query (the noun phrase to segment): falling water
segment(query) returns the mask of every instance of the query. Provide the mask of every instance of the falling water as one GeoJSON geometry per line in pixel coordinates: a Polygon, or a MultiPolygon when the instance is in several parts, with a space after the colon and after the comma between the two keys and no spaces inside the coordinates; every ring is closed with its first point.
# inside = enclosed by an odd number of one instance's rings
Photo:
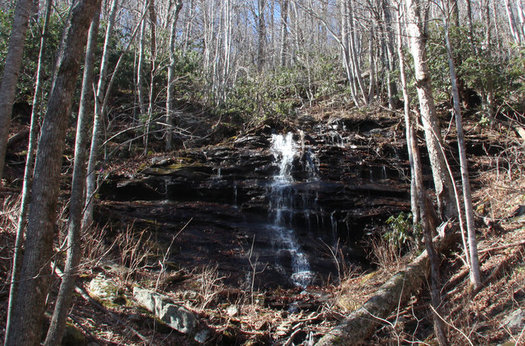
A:
{"type": "Polygon", "coordinates": [[[289,253],[291,260],[291,264],[292,270],[291,279],[294,285],[305,288],[311,282],[313,275],[310,269],[310,265],[306,256],[298,242],[292,224],[294,201],[294,195],[293,186],[294,180],[291,174],[294,159],[297,155],[297,146],[293,139],[292,134],[289,132],[286,136],[280,135],[272,135],[272,145],[271,149],[276,163],[279,167],[279,171],[274,176],[269,189],[269,200],[270,202],[269,211],[272,222],[271,229],[275,231],[280,249],[289,253]]]}

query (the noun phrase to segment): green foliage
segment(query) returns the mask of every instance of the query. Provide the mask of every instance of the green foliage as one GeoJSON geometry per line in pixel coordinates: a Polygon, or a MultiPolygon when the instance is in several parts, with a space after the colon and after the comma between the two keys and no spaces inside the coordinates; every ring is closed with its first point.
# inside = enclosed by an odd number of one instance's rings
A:
{"type": "MultiPolygon", "coordinates": [[[[466,27],[451,27],[449,33],[451,44],[453,48],[453,55],[458,79],[464,82],[464,86],[476,91],[481,96],[494,93],[497,108],[505,104],[520,104],[520,96],[512,98],[512,95],[522,95],[525,88],[524,81],[522,77],[525,73],[525,66],[522,56],[518,54],[509,60],[501,57],[493,42],[489,42],[490,46],[487,47],[484,28],[480,25],[475,25],[472,39],[466,27]]],[[[433,86],[437,103],[450,100],[450,82],[448,62],[448,56],[444,42],[444,27],[436,25],[430,28],[428,46],[428,63],[431,73],[433,86]]]]}
{"type": "MultiPolygon", "coordinates": [[[[32,99],[40,46],[41,29],[44,19],[42,16],[37,24],[32,20],[27,32],[24,50],[22,67],[19,76],[17,97],[15,102],[24,102],[31,103],[32,99]]],[[[48,90],[51,82],[51,77],[62,33],[63,25],[60,19],[57,15],[52,15],[50,19],[43,63],[43,86],[44,90],[48,90]]],[[[7,55],[9,39],[13,20],[13,11],[0,12],[0,62],[0,73],[2,73],[4,68],[3,64],[7,55]]]]}
{"type": "Polygon", "coordinates": [[[400,251],[406,250],[415,244],[417,244],[417,240],[421,237],[422,232],[420,225],[413,226],[412,221],[412,215],[409,213],[404,213],[402,212],[396,216],[391,216],[386,220],[386,224],[389,225],[389,229],[383,234],[383,238],[392,246],[396,249],[400,251]]]}
{"type": "Polygon", "coordinates": [[[246,73],[239,75],[234,85],[227,92],[226,101],[219,106],[220,111],[230,114],[239,114],[245,121],[262,120],[269,116],[274,117],[287,117],[295,115],[295,109],[307,102],[314,102],[344,90],[344,86],[337,82],[341,79],[342,72],[336,58],[322,56],[308,68],[300,63],[291,67],[278,68],[274,71],[267,71],[252,78],[246,73]]]}

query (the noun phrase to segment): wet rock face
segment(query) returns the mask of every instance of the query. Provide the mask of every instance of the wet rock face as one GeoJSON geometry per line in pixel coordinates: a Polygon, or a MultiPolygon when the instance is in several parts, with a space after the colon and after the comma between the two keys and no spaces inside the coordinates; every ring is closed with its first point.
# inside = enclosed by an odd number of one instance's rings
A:
{"type": "MultiPolygon", "coordinates": [[[[275,153],[271,151],[273,129],[267,125],[220,145],[182,151],[175,156],[158,159],[132,179],[116,176],[110,177],[100,189],[100,196],[105,200],[102,215],[123,219],[153,220],[163,226],[163,233],[177,232],[189,219],[193,220],[178,240],[181,246],[174,259],[188,265],[218,263],[219,269],[237,281],[245,281],[246,274],[253,270],[255,258],[260,272],[257,276],[260,285],[288,285],[294,255],[279,247],[271,230],[272,218],[270,193],[273,180],[280,168],[275,153]],[[252,242],[254,250],[249,258],[252,242]]],[[[341,118],[319,123],[311,119],[303,121],[291,132],[295,144],[290,172],[291,180],[281,193],[286,193],[285,222],[293,230],[299,246],[305,253],[318,280],[336,269],[327,247],[334,247],[341,239],[347,259],[358,261],[364,258],[360,245],[364,232],[392,215],[409,209],[408,187],[405,175],[408,170],[405,149],[394,141],[396,132],[390,127],[370,121],[360,123],[341,118]]]]}

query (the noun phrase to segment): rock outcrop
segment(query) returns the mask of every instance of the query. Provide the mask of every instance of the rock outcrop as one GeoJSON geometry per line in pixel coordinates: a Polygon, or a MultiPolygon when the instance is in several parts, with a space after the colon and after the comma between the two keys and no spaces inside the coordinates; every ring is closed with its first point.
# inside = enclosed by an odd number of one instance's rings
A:
{"type": "Polygon", "coordinates": [[[286,278],[289,272],[290,254],[275,248],[275,235],[268,231],[269,199],[268,195],[273,176],[280,170],[270,149],[272,133],[292,133],[297,147],[291,172],[294,182],[286,191],[292,200],[289,208],[290,220],[299,242],[312,263],[312,269],[322,277],[335,272],[335,265],[327,247],[341,246],[345,257],[356,262],[363,259],[362,236],[391,215],[410,209],[406,176],[408,163],[402,141],[395,141],[394,119],[385,119],[382,124],[372,121],[356,121],[348,119],[335,119],[325,122],[318,122],[305,117],[295,128],[276,123],[267,124],[218,145],[180,151],[172,156],[158,157],[131,178],[122,176],[111,175],[101,187],[99,193],[104,202],[100,210],[105,217],[135,222],[161,231],[159,238],[169,241],[189,220],[193,220],[176,241],[179,245],[172,257],[175,262],[191,266],[217,263],[221,272],[233,281],[245,281],[245,274],[240,274],[238,270],[251,271],[248,256],[252,241],[255,248],[252,260],[256,259],[264,273],[257,276],[257,285],[290,285],[286,278]]]}

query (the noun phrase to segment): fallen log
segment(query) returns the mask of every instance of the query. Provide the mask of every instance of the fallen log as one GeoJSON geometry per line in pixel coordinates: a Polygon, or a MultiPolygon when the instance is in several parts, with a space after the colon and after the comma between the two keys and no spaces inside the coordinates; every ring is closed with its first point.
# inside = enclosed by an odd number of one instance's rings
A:
{"type": "MultiPolygon", "coordinates": [[[[390,314],[405,303],[415,292],[421,288],[429,271],[429,260],[426,250],[402,270],[396,274],[380,287],[374,296],[373,296],[358,309],[349,314],[343,321],[324,336],[316,343],[317,346],[340,345],[354,345],[364,343],[377,329],[390,314]]],[[[455,233],[449,233],[445,237],[434,242],[438,253],[442,253],[450,248],[454,245],[459,243],[459,234],[455,233]]]]}

